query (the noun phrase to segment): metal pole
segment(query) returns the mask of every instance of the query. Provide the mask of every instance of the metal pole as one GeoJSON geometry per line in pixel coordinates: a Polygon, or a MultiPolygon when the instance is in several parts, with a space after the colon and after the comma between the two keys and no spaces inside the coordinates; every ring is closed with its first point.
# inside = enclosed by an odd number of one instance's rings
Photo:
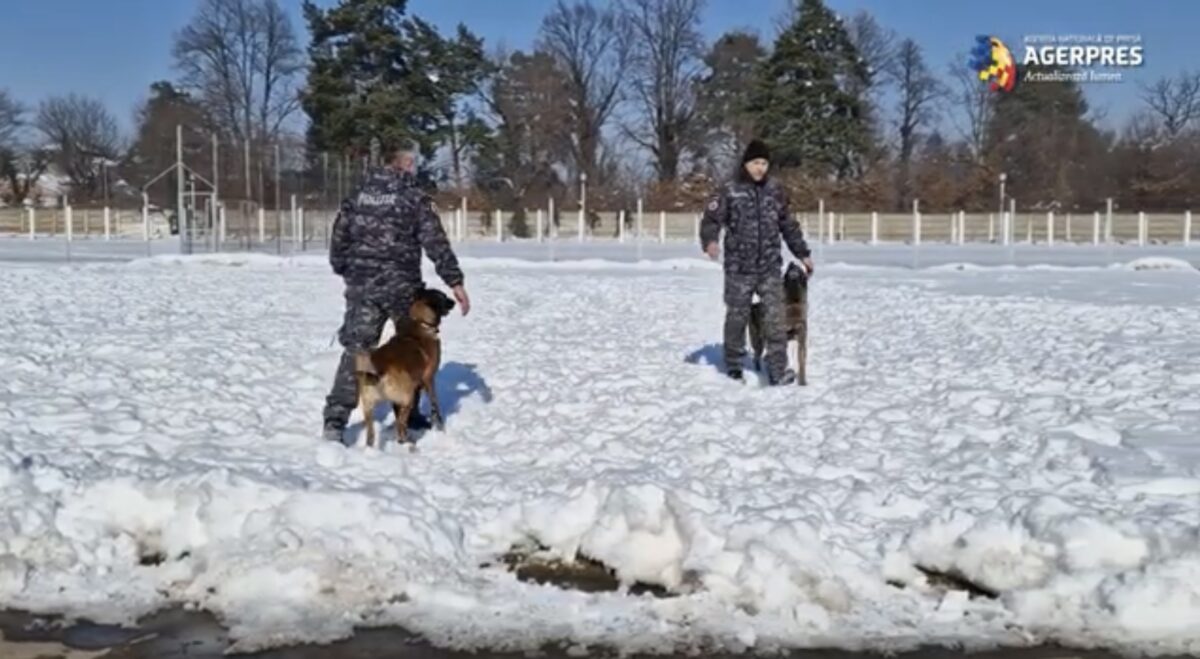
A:
{"type": "Polygon", "coordinates": [[[580,242],[584,241],[586,214],[586,189],[587,173],[583,172],[580,179],[581,191],[580,211],[578,232],[579,232],[578,238],[580,242]]]}
{"type": "Polygon", "coordinates": [[[250,223],[249,213],[253,198],[251,187],[250,143],[248,139],[243,139],[244,150],[245,192],[247,203],[243,204],[243,223],[246,239],[246,249],[249,250],[251,242],[250,223]]]}
{"type": "Polygon", "coordinates": [[[218,224],[216,215],[220,200],[219,191],[219,143],[217,133],[212,133],[212,158],[213,156],[212,171],[213,176],[212,183],[212,207],[214,215],[214,225],[218,224]]]}
{"type": "Polygon", "coordinates": [[[176,125],[176,156],[177,196],[177,228],[180,237],[182,253],[190,253],[190,245],[187,239],[187,223],[186,210],[184,206],[184,173],[182,139],[182,125],[176,125]]]}
{"type": "Polygon", "coordinates": [[[275,186],[275,202],[277,233],[277,253],[282,255],[282,215],[281,196],[280,173],[280,152],[278,143],[274,144],[275,186]]]}
{"type": "Polygon", "coordinates": [[[1007,177],[1006,173],[1001,173],[999,177],[1000,186],[999,195],[1000,200],[999,211],[1002,216],[1005,209],[1005,186],[1007,177]]]}

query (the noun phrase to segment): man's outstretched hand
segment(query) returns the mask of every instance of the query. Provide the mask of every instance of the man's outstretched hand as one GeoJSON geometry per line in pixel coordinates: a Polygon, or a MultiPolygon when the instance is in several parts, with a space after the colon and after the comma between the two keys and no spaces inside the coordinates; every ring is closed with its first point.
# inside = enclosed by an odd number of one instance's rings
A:
{"type": "Polygon", "coordinates": [[[704,247],[704,251],[708,256],[711,260],[717,260],[719,256],[720,250],[718,243],[715,241],[709,243],[704,247]]]}
{"type": "Polygon", "coordinates": [[[463,285],[460,284],[452,289],[453,295],[460,307],[462,316],[466,316],[469,312],[470,308],[470,299],[463,285]]]}
{"type": "Polygon", "coordinates": [[[814,271],[814,265],[811,257],[806,257],[800,260],[804,266],[810,276],[814,271]]]}

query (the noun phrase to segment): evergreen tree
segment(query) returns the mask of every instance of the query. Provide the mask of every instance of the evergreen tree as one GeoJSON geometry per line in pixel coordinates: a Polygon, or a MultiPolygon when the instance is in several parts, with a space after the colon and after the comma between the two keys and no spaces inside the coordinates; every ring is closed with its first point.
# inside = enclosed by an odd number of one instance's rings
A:
{"type": "Polygon", "coordinates": [[[311,36],[308,87],[302,95],[302,107],[310,118],[309,141],[313,150],[368,154],[374,138],[384,152],[409,143],[417,143],[425,155],[431,155],[440,144],[475,132],[461,130],[462,113],[457,100],[476,89],[487,70],[480,40],[460,24],[454,40],[443,38],[433,26],[419,18],[406,15],[407,0],[343,0],[327,11],[306,0],[303,9],[311,36]]]}
{"type": "Polygon", "coordinates": [[[781,33],[770,56],[759,68],[749,110],[755,116],[757,132],[771,144],[774,165],[787,168],[798,167],[813,175],[834,175],[841,179],[861,174],[863,156],[870,147],[871,133],[858,91],[869,86],[870,74],[840,19],[819,0],[803,0],[792,24],[781,33]]]}
{"type": "Polygon", "coordinates": [[[718,38],[703,59],[709,73],[698,83],[697,113],[700,126],[706,133],[706,138],[698,147],[698,156],[709,159],[709,174],[726,174],[728,163],[738,157],[755,132],[754,117],[746,111],[754,84],[754,73],[764,59],[766,54],[756,35],[747,32],[731,31],[718,38]]]}
{"type": "Polygon", "coordinates": [[[1098,131],[1087,117],[1089,108],[1079,85],[1069,77],[1071,72],[1057,67],[1031,65],[1021,68],[1014,91],[997,95],[995,112],[986,132],[987,154],[996,169],[1007,173],[1010,194],[1026,207],[1069,208],[1082,203],[1092,207],[1104,201],[1082,193],[1098,175],[1105,149],[1098,131]]]}

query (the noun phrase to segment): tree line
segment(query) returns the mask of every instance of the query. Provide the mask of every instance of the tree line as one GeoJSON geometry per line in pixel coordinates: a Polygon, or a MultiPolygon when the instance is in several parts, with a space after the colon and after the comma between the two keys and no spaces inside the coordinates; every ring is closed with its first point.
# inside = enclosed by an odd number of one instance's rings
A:
{"type": "Polygon", "coordinates": [[[464,24],[448,35],[409,11],[406,0],[342,0],[327,8],[304,2],[305,47],[276,0],[201,0],[191,20],[175,34],[172,56],[177,79],[155,82],[137,114],[135,134],[126,140],[111,112],[96,100],[68,93],[28,108],[0,89],[0,185],[8,203],[20,201],[51,165],[69,179],[72,196],[85,199],[112,194],[111,182],[119,178],[138,186],[175,162],[175,125],[186,124],[185,158],[201,172],[210,171],[214,156],[233,196],[270,204],[281,169],[328,193],[331,167],[352,167],[398,145],[415,144],[434,166],[426,173],[447,197],[468,196],[474,208],[514,210],[575,205],[586,182],[590,208],[628,208],[639,197],[652,209],[696,209],[714,184],[732,172],[743,144],[756,135],[772,144],[777,175],[789,186],[798,207],[813,206],[818,197],[836,209],[906,210],[916,198],[927,211],[989,210],[998,206],[998,177],[1005,173],[1008,193],[1024,208],[1091,212],[1112,197],[1119,207],[1169,211],[1196,206],[1200,192],[1200,72],[1185,72],[1138,86],[1140,106],[1116,128],[1108,127],[1075,81],[1018,84],[1010,94],[991,91],[969,68],[965,51],[949,63],[930,63],[919,44],[892,31],[866,12],[839,17],[820,0],[796,0],[777,21],[773,38],[735,29],[709,41],[701,31],[705,0],[560,0],[541,21],[535,42],[523,50],[488,45],[464,24]],[[214,134],[222,146],[215,156],[209,144],[214,134]]]}

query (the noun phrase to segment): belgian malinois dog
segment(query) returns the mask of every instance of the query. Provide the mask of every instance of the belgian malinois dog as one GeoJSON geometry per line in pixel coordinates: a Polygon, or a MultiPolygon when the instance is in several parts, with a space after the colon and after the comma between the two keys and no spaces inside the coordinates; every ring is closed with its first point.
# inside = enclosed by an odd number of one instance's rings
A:
{"type": "MultiPolygon", "coordinates": [[[[792,342],[796,342],[796,382],[802,386],[806,385],[807,338],[807,313],[808,271],[802,264],[791,262],[785,271],[783,284],[784,300],[784,321],[787,334],[789,361],[792,342]]],[[[765,341],[764,334],[765,311],[760,301],[752,304],[748,329],[754,356],[755,369],[760,370],[765,341]]]]}
{"type": "Polygon", "coordinates": [[[455,306],[455,302],[439,290],[426,288],[419,292],[411,308],[409,319],[393,319],[396,332],[386,343],[374,350],[355,354],[355,365],[360,409],[367,429],[367,446],[374,447],[375,433],[373,412],[378,403],[388,400],[393,406],[398,443],[407,443],[407,419],[419,401],[422,389],[430,399],[431,420],[435,428],[442,431],[444,427],[434,381],[441,359],[440,322],[455,306]]]}

